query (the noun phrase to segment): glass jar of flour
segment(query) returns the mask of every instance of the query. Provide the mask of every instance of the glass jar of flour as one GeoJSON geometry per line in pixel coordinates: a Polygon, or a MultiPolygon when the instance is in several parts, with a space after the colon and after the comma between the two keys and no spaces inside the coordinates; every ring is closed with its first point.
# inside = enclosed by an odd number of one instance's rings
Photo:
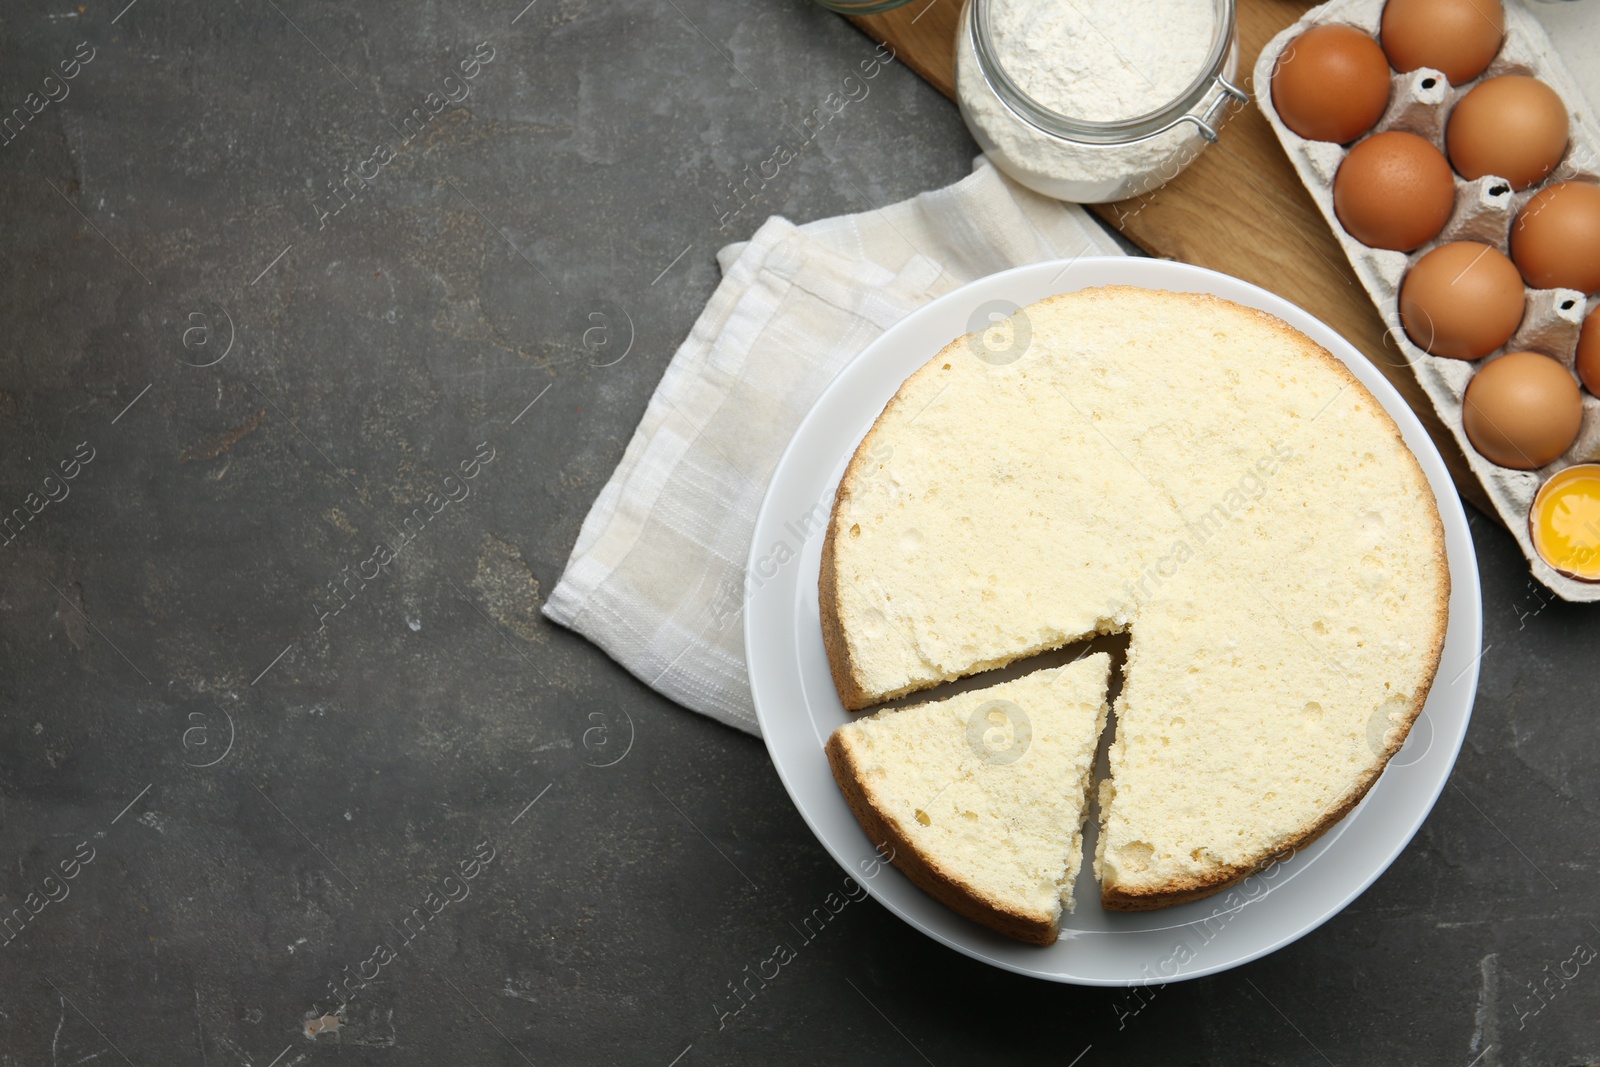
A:
{"type": "Polygon", "coordinates": [[[1221,122],[1249,98],[1231,82],[1239,63],[1234,0],[966,0],[957,39],[957,90],[961,112],[973,135],[993,163],[1022,184],[1058,200],[1107,203],[1151,192],[1173,177],[1217,137],[1221,122]]]}

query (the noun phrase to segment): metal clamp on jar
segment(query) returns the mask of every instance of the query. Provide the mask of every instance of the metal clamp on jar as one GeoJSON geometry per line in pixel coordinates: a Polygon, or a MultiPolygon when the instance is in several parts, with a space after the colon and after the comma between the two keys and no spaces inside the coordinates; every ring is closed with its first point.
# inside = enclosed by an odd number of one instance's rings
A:
{"type": "MultiPolygon", "coordinates": [[[[963,10],[956,48],[958,101],[966,124],[991,161],[1020,183],[1056,199],[1077,202],[1109,202],[1149,193],[1173,178],[1217,138],[1221,123],[1249,97],[1232,83],[1238,60],[1234,0],[1203,0],[1187,15],[1210,18],[1209,50],[1202,54],[1189,27],[1170,25],[1163,14],[1146,20],[1131,10],[1121,16],[1124,39],[1137,28],[1149,50],[1131,54],[1091,21],[1088,32],[1073,35],[1075,45],[1100,49],[1105,74],[1144,79],[1145,97],[1138,96],[1139,84],[1112,100],[1099,91],[1094,63],[1063,55],[1059,68],[1019,66],[1015,56],[1037,64],[1051,59],[1027,17],[1054,9],[1046,0],[968,0],[963,10]],[[1063,96],[1061,69],[1079,76],[1063,96]],[[1074,115],[1055,100],[1080,100],[1074,115]],[[1091,106],[1081,106],[1086,93],[1096,96],[1091,106]],[[1124,115],[1114,113],[1129,106],[1137,109],[1124,115]]],[[[1100,9],[1112,13],[1123,5],[1103,4],[1100,9]]],[[[1084,9],[1074,4],[1068,9],[1087,19],[1084,9]]]]}

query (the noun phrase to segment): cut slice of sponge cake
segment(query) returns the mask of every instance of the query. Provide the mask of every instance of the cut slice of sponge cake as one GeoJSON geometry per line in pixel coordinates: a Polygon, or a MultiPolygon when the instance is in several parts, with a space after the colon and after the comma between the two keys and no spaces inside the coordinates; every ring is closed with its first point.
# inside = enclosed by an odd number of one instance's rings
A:
{"type": "Polygon", "coordinates": [[[1105,725],[1109,657],[1098,652],[1067,665],[931,703],[881,711],[838,728],[826,746],[833,774],[856,817],[871,838],[917,886],[959,914],[1012,937],[1041,945],[1055,942],[1063,903],[1068,908],[1082,853],[1082,832],[1098,739],[1105,725]]]}

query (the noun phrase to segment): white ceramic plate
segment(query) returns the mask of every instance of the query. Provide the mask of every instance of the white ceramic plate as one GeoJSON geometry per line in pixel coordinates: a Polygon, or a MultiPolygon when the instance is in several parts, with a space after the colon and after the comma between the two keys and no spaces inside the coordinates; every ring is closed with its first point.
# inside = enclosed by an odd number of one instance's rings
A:
{"type": "MultiPolygon", "coordinates": [[[[1031,976],[1087,985],[1141,984],[1207,975],[1253,960],[1307,933],[1340,911],[1383,872],[1417,832],[1447,780],[1465,734],[1477,683],[1482,627],[1479,580],[1468,524],[1444,463],[1416,417],[1378,370],[1333,330],[1291,303],[1248,283],[1194,266],[1144,258],[1086,258],[1025,266],[981,279],[933,301],[889,329],[839,374],[808,413],[778,464],[756,524],[750,557],[744,640],[754,701],[771,757],[793,801],[822,844],[881,904],[929,936],[986,963],[1031,976]],[[1341,358],[1393,417],[1432,485],[1444,524],[1452,587],[1448,630],[1437,679],[1410,737],[1362,803],[1314,845],[1235,888],[1202,901],[1154,912],[1114,913],[1100,909],[1097,884],[1086,868],[1076,887],[1076,912],[1063,916],[1061,939],[1048,949],[1016,943],[960,917],[926,896],[892,867],[875,864],[876,853],[834,783],[823,750],[828,735],[849,718],[834,690],[821,634],[817,590],[823,532],[837,483],[860,440],[905,379],[950,341],[970,331],[982,305],[997,300],[1023,306],[1051,295],[1109,283],[1216,295],[1277,315],[1341,358]]],[[[1093,824],[1086,835],[1085,856],[1093,855],[1093,824]]]]}

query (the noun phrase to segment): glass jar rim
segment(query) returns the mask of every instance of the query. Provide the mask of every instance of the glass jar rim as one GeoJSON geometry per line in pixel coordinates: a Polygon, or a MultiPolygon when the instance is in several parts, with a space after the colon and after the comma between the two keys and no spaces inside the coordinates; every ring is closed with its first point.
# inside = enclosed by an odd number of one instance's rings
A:
{"type": "Polygon", "coordinates": [[[1064,139],[1110,145],[1122,144],[1147,138],[1178,122],[1211,93],[1233,47],[1236,28],[1236,0],[1212,0],[1217,22],[1210,50],[1199,74],[1177,97],[1155,110],[1121,120],[1093,121],[1065,116],[1039,102],[1020,87],[1005,70],[994,47],[989,18],[991,0],[968,0],[966,27],[981,75],[1002,102],[1021,118],[1042,131],[1064,139]]]}

